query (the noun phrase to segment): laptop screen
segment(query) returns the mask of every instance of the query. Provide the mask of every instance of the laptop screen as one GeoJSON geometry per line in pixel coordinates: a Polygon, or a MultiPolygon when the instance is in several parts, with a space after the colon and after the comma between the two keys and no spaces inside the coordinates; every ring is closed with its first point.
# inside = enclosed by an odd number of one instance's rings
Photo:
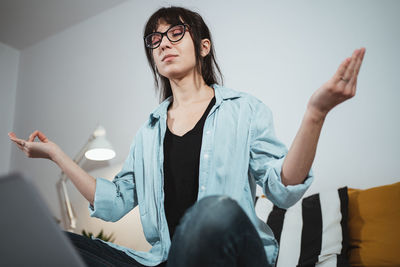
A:
{"type": "Polygon", "coordinates": [[[60,227],[55,221],[50,211],[32,183],[20,174],[10,174],[0,178],[0,231],[1,235],[0,250],[1,257],[0,261],[2,266],[73,266],[85,266],[83,261],[67,237],[62,231],[60,227]]]}

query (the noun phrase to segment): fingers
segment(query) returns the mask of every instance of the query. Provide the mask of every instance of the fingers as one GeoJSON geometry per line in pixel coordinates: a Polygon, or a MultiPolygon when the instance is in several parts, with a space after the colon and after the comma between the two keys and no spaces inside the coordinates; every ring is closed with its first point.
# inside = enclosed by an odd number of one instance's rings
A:
{"type": "Polygon", "coordinates": [[[342,81],[345,82],[349,82],[354,75],[353,75],[357,69],[358,70],[359,70],[358,65],[358,63],[361,57],[361,61],[365,52],[365,48],[361,48],[354,51],[351,57],[347,58],[342,62],[337,71],[335,74],[335,78],[336,82],[342,81]]]}
{"type": "Polygon", "coordinates": [[[366,50],[365,48],[361,48],[360,55],[358,58],[357,65],[356,63],[355,71],[356,77],[358,74],[363,60],[366,50]]]}
{"type": "Polygon", "coordinates": [[[28,141],[33,142],[36,136],[38,137],[40,141],[44,142],[48,142],[48,138],[41,132],[37,130],[35,131],[29,136],[28,141]]]}
{"type": "Polygon", "coordinates": [[[40,141],[44,142],[48,142],[48,139],[42,132],[38,131],[38,135],[37,135],[40,140],[40,141]]]}
{"type": "MultiPolygon", "coordinates": [[[[41,132],[37,130],[31,134],[27,140],[27,142],[34,142],[35,138],[38,137],[41,142],[47,142],[49,141],[47,137],[41,132]]],[[[14,132],[7,133],[10,138],[10,139],[14,141],[15,139],[22,140],[22,139],[17,138],[17,137],[14,132]]]]}
{"type": "Polygon", "coordinates": [[[11,139],[12,141],[18,145],[23,146],[25,146],[26,143],[25,140],[20,139],[16,138],[17,139],[11,139]]]}
{"type": "Polygon", "coordinates": [[[343,76],[344,79],[349,81],[353,78],[354,74],[354,70],[357,59],[360,54],[360,50],[355,50],[352,55],[350,63],[343,76]]]}
{"type": "Polygon", "coordinates": [[[340,65],[336,73],[335,74],[336,79],[334,79],[338,82],[343,77],[346,70],[351,60],[351,58],[346,58],[340,65]]]}
{"type": "Polygon", "coordinates": [[[9,132],[8,135],[10,138],[17,138],[14,132],[9,132]]]}
{"type": "Polygon", "coordinates": [[[365,48],[361,48],[358,56],[356,60],[354,68],[353,75],[349,83],[349,86],[352,93],[354,95],[356,91],[357,80],[360,68],[365,54],[365,48]]]}
{"type": "Polygon", "coordinates": [[[20,150],[25,151],[26,149],[26,141],[22,139],[17,138],[14,132],[10,132],[9,134],[8,132],[8,135],[13,142],[17,145],[20,150]]]}
{"type": "Polygon", "coordinates": [[[29,142],[22,139],[17,138],[14,132],[11,132],[7,134],[13,142],[17,145],[19,149],[25,153],[25,155],[29,157],[29,144],[26,143],[29,142]]]}
{"type": "Polygon", "coordinates": [[[39,131],[38,130],[34,131],[29,137],[28,140],[29,142],[33,142],[36,136],[38,135],[39,131]]]}
{"type": "Polygon", "coordinates": [[[8,135],[12,141],[14,141],[16,143],[20,143],[21,139],[17,138],[14,132],[10,132],[9,134],[8,132],[8,135]]]}
{"type": "Polygon", "coordinates": [[[348,63],[347,67],[344,72],[342,71],[342,75],[336,78],[339,78],[338,82],[339,88],[340,86],[343,90],[343,95],[347,97],[351,97],[355,95],[356,90],[357,78],[358,73],[362,60],[363,56],[365,52],[365,48],[360,48],[362,49],[356,49],[353,53],[349,63],[348,63]]]}
{"type": "Polygon", "coordinates": [[[359,49],[361,50],[360,55],[358,58],[357,63],[355,67],[355,76],[357,79],[359,72],[359,71],[361,67],[362,62],[366,51],[366,49],[364,48],[359,49]]]}
{"type": "Polygon", "coordinates": [[[46,143],[50,140],[40,131],[37,130],[35,131],[29,136],[28,140],[29,142],[33,142],[34,141],[36,136],[40,139],[39,140],[45,143],[46,143]]]}
{"type": "Polygon", "coordinates": [[[355,90],[353,90],[354,85],[357,78],[355,75],[355,68],[360,54],[360,50],[355,50],[352,57],[352,61],[349,66],[349,67],[346,71],[345,75],[344,76],[346,81],[348,81],[345,87],[345,91],[347,95],[352,96],[354,96],[355,90]]]}
{"type": "Polygon", "coordinates": [[[45,143],[49,142],[48,138],[41,132],[37,130],[31,134],[27,140],[22,139],[18,138],[17,137],[14,132],[9,132],[8,135],[11,141],[12,141],[17,145],[20,150],[24,152],[26,156],[31,157],[36,157],[49,158],[48,155],[43,154],[43,151],[37,150],[39,144],[38,144],[34,141],[37,136],[39,138],[41,142],[45,143]]]}
{"type": "MultiPolygon", "coordinates": [[[[26,144],[24,140],[16,138],[16,137],[12,137],[11,140],[17,145],[19,149],[24,150],[25,150],[25,148],[26,144]]],[[[9,136],[11,137],[10,134],[9,136]]],[[[13,135],[15,136],[15,134],[13,135]]]]}

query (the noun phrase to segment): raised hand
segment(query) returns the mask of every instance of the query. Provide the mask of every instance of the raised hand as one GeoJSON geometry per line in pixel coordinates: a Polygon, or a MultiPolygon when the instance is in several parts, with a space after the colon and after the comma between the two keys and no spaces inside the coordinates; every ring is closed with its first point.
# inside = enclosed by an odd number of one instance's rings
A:
{"type": "Polygon", "coordinates": [[[21,139],[16,136],[14,132],[10,132],[8,135],[13,142],[18,146],[20,150],[24,152],[27,157],[34,158],[43,158],[52,159],[52,156],[55,150],[58,148],[56,144],[48,140],[48,138],[41,132],[36,130],[31,134],[27,140],[21,139]],[[35,142],[36,137],[38,136],[39,142],[35,142]]]}
{"type": "Polygon", "coordinates": [[[337,105],[353,97],[356,93],[357,79],[359,72],[366,50],[365,48],[361,48],[354,51],[351,57],[345,59],[341,64],[332,78],[321,86],[312,96],[308,104],[308,109],[312,112],[320,116],[325,117],[328,112],[337,105]]]}

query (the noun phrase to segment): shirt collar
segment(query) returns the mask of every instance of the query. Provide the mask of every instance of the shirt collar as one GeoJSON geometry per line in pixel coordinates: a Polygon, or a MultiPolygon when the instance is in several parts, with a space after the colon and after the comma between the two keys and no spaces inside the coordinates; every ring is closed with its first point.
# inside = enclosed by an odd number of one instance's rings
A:
{"type": "MultiPolygon", "coordinates": [[[[215,106],[217,107],[224,101],[228,99],[230,99],[237,98],[241,96],[240,93],[234,90],[224,87],[220,86],[216,84],[212,84],[211,87],[214,89],[216,101],[215,106]]],[[[168,107],[172,100],[172,96],[170,96],[162,102],[150,115],[150,121],[157,120],[161,117],[166,116],[168,107]]]]}

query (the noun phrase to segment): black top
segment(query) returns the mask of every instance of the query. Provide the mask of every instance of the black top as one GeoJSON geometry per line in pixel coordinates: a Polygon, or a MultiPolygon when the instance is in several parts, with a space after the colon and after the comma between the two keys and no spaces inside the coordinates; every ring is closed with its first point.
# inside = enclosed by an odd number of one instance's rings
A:
{"type": "Polygon", "coordinates": [[[215,97],[213,97],[203,115],[191,131],[189,131],[182,136],[178,136],[174,134],[167,128],[164,140],[164,191],[165,195],[164,204],[165,212],[171,239],[178,224],[180,219],[188,208],[196,202],[198,193],[199,166],[202,137],[204,123],[209,112],[215,103],[215,97]]]}

